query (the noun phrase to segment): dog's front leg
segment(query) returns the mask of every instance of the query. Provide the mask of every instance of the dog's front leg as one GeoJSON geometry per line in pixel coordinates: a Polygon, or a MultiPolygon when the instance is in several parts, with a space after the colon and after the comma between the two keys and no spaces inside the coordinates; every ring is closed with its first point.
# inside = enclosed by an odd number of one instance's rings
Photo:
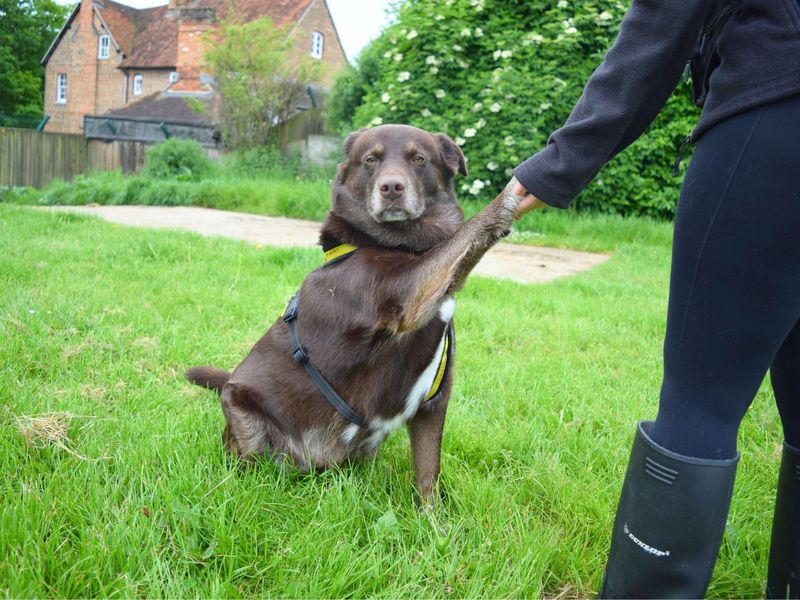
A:
{"type": "Polygon", "coordinates": [[[512,193],[516,181],[514,177],[507,186],[486,208],[476,215],[469,222],[477,221],[486,233],[483,237],[479,237],[469,251],[459,263],[448,287],[447,296],[460,290],[464,285],[469,274],[488,250],[509,233],[518,207],[523,198],[512,193]]]}
{"type": "Polygon", "coordinates": [[[397,284],[406,289],[397,296],[410,299],[403,307],[397,327],[398,333],[414,330],[428,322],[436,313],[443,299],[457,291],[463,286],[467,276],[481,258],[510,228],[518,206],[523,198],[512,193],[514,180],[484,209],[461,227],[452,235],[425,254],[410,271],[398,280],[397,284]]]}
{"type": "Polygon", "coordinates": [[[423,506],[432,507],[435,503],[436,498],[435,494],[440,468],[441,444],[447,404],[448,389],[432,407],[421,409],[407,424],[410,440],[415,471],[416,485],[423,506]]]}

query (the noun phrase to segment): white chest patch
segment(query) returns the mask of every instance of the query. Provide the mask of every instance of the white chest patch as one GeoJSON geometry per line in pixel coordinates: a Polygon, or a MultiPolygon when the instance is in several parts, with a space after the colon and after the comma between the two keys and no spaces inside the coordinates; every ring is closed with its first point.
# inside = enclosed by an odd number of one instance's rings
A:
{"type": "MultiPolygon", "coordinates": [[[[403,411],[394,417],[387,419],[376,418],[370,423],[371,435],[364,441],[364,445],[372,449],[376,449],[391,432],[409,420],[417,411],[423,399],[433,385],[445,348],[446,329],[445,329],[436,351],[428,365],[415,382],[405,400],[403,411]]],[[[452,320],[455,309],[455,300],[450,296],[441,305],[439,311],[439,317],[447,324],[452,320]]],[[[358,431],[358,426],[350,425],[343,434],[343,439],[349,443],[358,431]]]]}

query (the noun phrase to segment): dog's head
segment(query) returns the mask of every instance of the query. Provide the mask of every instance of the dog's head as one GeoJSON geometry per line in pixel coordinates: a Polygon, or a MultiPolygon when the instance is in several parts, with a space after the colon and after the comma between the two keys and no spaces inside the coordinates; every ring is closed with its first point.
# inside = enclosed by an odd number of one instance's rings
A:
{"type": "Polygon", "coordinates": [[[370,129],[363,129],[349,135],[344,145],[346,160],[340,164],[333,187],[333,212],[358,228],[375,236],[376,231],[387,233],[392,239],[401,231],[420,227],[419,220],[433,211],[441,217],[450,212],[459,223],[463,218],[456,202],[453,181],[456,174],[467,175],[465,158],[460,148],[445,134],[433,134],[418,128],[404,125],[385,125],[370,129]]]}

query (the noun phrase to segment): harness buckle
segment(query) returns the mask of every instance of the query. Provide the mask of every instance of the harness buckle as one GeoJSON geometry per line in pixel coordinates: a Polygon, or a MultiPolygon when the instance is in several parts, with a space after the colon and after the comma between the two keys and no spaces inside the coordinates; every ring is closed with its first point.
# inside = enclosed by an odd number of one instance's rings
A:
{"type": "Polygon", "coordinates": [[[292,355],[293,358],[299,365],[304,366],[310,361],[310,357],[304,347],[299,346],[293,350],[292,355]]]}
{"type": "Polygon", "coordinates": [[[289,302],[286,308],[282,317],[282,320],[287,323],[296,319],[297,315],[297,297],[295,294],[289,302]]]}

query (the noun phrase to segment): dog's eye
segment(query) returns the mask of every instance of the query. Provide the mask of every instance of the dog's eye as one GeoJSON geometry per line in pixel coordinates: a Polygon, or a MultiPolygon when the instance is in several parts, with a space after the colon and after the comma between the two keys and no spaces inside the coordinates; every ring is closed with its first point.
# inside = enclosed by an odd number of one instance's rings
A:
{"type": "Polygon", "coordinates": [[[421,155],[417,155],[413,157],[412,162],[416,164],[421,164],[425,162],[425,158],[421,155]]]}
{"type": "Polygon", "coordinates": [[[368,155],[364,160],[365,163],[370,164],[375,164],[379,162],[378,158],[373,155],[368,155]]]}

